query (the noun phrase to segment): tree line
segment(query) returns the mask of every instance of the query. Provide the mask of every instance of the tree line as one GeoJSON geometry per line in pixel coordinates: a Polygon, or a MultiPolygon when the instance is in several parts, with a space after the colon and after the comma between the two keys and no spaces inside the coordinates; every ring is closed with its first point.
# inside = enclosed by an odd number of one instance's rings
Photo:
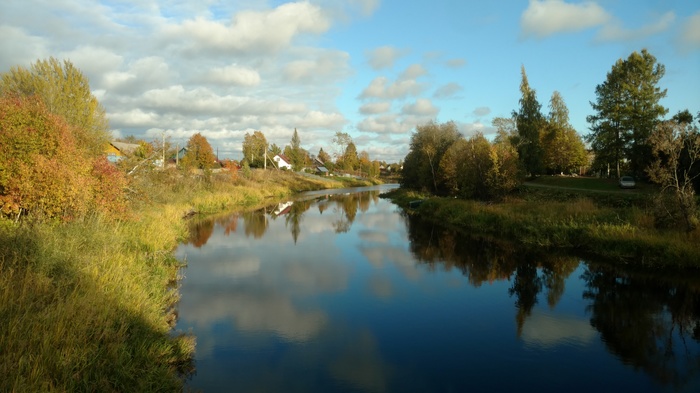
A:
{"type": "Polygon", "coordinates": [[[560,93],[554,90],[549,103],[549,114],[543,115],[535,90],[530,86],[524,66],[521,67],[521,77],[519,107],[507,118],[495,118],[492,122],[498,133],[491,143],[480,132],[468,139],[460,134],[453,122],[441,123],[430,122],[417,127],[411,138],[410,147],[404,163],[401,180],[402,187],[428,191],[435,194],[485,200],[499,200],[519,186],[525,179],[547,174],[571,174],[596,173],[603,176],[630,174],[640,180],[652,182],[660,186],[661,191],[657,201],[657,220],[673,222],[684,221],[690,231],[698,224],[695,193],[700,187],[700,134],[691,114],[687,109],[666,120],[662,119],[669,111],[659,103],[668,92],[658,86],[666,68],[644,49],[617,61],[603,82],[596,87],[596,101],[590,103],[595,113],[587,117],[591,132],[584,139],[591,146],[587,150],[583,139],[570,124],[568,109],[560,93]]]}
{"type": "MultiPolygon", "coordinates": [[[[379,176],[381,166],[387,164],[378,160],[372,160],[366,151],[357,152],[357,148],[350,135],[339,131],[335,133],[332,142],[335,151],[330,154],[321,147],[316,156],[301,147],[301,141],[297,129],[295,128],[289,144],[282,148],[275,144],[269,144],[262,131],[256,131],[245,134],[242,146],[243,158],[240,164],[254,168],[263,168],[276,165],[272,157],[281,154],[288,158],[294,171],[299,171],[306,167],[313,165],[313,161],[317,160],[325,166],[330,172],[337,171],[351,173],[370,178],[375,178],[379,176]]],[[[395,166],[395,170],[399,168],[395,166]]]]}

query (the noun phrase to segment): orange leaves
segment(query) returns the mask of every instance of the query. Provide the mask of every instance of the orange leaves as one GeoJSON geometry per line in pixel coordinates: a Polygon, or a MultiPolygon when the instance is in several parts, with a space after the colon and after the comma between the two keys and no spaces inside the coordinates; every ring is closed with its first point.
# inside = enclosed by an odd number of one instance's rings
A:
{"type": "Polygon", "coordinates": [[[0,213],[9,216],[23,211],[36,217],[59,218],[67,220],[83,216],[94,210],[110,212],[123,210],[124,204],[121,195],[124,185],[123,177],[113,168],[106,168],[104,164],[98,163],[88,150],[77,145],[73,129],[60,117],[50,114],[38,99],[31,97],[0,97],[0,213]]]}

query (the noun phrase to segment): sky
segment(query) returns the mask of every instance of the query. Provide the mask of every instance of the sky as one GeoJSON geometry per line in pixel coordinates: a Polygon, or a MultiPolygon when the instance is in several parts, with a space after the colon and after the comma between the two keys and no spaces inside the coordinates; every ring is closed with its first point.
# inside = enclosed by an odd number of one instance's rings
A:
{"type": "Polygon", "coordinates": [[[569,110],[570,122],[582,136],[590,133],[586,116],[593,114],[590,103],[596,99],[595,90],[617,60],[646,48],[667,71],[658,86],[668,91],[661,104],[669,109],[668,117],[684,109],[700,113],[700,0],[512,0],[490,1],[452,0],[317,0],[295,1],[251,0],[1,0],[0,9],[0,73],[50,57],[70,61],[88,77],[92,91],[105,108],[114,139],[131,135],[149,141],[163,139],[182,146],[197,132],[205,136],[221,158],[240,159],[244,135],[260,129],[270,144],[289,145],[296,127],[303,148],[316,155],[321,147],[328,153],[339,153],[331,141],[337,131],[350,134],[359,152],[366,151],[372,159],[393,163],[404,159],[417,124],[454,121],[465,138],[481,131],[488,139],[494,136],[493,117],[508,117],[518,106],[522,65],[546,116],[553,91],[560,92],[569,110]]]}

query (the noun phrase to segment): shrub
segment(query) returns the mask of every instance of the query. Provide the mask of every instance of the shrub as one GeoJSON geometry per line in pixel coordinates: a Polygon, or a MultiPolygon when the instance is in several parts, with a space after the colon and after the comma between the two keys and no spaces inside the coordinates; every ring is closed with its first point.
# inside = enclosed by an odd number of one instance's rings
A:
{"type": "Polygon", "coordinates": [[[44,104],[37,97],[3,96],[0,100],[0,210],[5,217],[29,213],[35,217],[58,218],[68,220],[83,216],[95,210],[106,212],[117,212],[123,210],[123,187],[125,183],[121,174],[107,167],[106,160],[100,160],[94,153],[78,144],[75,132],[61,117],[48,112],[44,104]]]}

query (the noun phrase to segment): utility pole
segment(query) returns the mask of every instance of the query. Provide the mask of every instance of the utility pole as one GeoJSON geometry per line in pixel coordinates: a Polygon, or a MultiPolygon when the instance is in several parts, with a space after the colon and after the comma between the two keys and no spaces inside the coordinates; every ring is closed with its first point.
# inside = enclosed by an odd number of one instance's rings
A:
{"type": "Polygon", "coordinates": [[[162,169],[165,169],[165,133],[163,130],[162,135],[162,169]]]}

